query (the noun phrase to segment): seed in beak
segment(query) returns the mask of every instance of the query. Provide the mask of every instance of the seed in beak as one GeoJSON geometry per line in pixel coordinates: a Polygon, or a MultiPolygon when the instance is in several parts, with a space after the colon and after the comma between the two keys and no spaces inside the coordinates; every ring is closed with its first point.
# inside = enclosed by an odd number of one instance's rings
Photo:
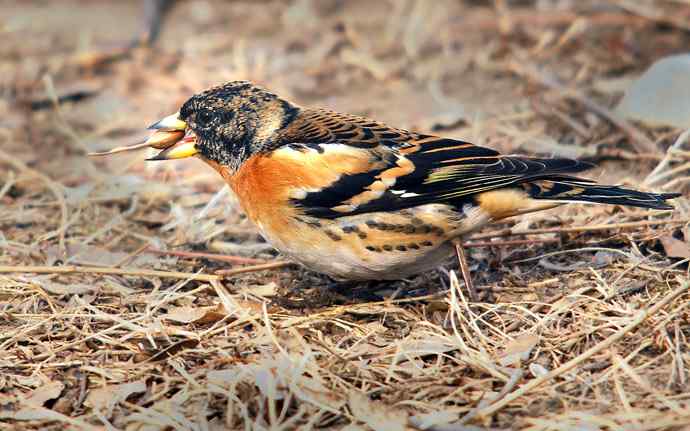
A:
{"type": "Polygon", "coordinates": [[[159,130],[152,134],[145,142],[148,146],[157,149],[164,149],[169,147],[173,145],[179,141],[184,137],[184,131],[167,131],[159,130]]]}
{"type": "Polygon", "coordinates": [[[151,161],[168,160],[185,158],[195,156],[198,152],[196,146],[196,139],[194,136],[190,136],[165,149],[155,156],[146,160],[151,161]]]}

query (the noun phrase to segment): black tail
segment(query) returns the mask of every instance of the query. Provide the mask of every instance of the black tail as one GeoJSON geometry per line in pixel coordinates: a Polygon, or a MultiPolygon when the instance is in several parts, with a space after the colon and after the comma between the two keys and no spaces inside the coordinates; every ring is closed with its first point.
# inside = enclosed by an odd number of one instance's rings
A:
{"type": "Polygon", "coordinates": [[[535,199],[544,200],[582,202],[620,205],[665,210],[673,209],[673,207],[665,201],[678,197],[681,193],[648,193],[616,186],[600,185],[588,180],[569,177],[552,177],[552,178],[536,180],[525,185],[531,197],[535,199]]]}

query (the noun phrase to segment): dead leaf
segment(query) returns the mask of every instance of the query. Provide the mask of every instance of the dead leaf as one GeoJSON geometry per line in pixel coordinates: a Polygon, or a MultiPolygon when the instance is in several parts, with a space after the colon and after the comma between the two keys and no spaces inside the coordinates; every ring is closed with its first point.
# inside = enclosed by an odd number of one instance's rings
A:
{"type": "Polygon", "coordinates": [[[303,386],[296,391],[296,395],[300,400],[310,402],[321,407],[325,406],[330,408],[333,412],[337,411],[346,404],[346,400],[338,393],[322,387],[315,389],[308,386],[313,386],[314,380],[306,380],[307,384],[303,382],[303,386]]]}
{"type": "Polygon", "coordinates": [[[247,291],[255,295],[264,297],[269,296],[275,296],[276,294],[277,285],[275,282],[271,282],[263,285],[252,286],[248,288],[247,287],[247,291]]]}
{"type": "Polygon", "coordinates": [[[113,408],[119,403],[125,400],[133,394],[145,392],[147,388],[145,380],[116,385],[108,385],[90,390],[85,402],[85,404],[97,410],[107,412],[108,417],[112,412],[113,408]]]}
{"type": "Polygon", "coordinates": [[[305,375],[301,375],[290,382],[290,387],[292,391],[298,399],[317,405],[322,408],[330,409],[333,413],[339,411],[347,402],[346,398],[340,393],[327,388],[323,383],[316,378],[310,377],[305,375]]]}
{"type": "Polygon", "coordinates": [[[165,319],[181,323],[195,323],[202,324],[213,323],[223,319],[227,316],[225,309],[222,304],[216,304],[218,305],[201,307],[195,306],[183,306],[170,309],[164,317],[165,319]]]}
{"type": "Polygon", "coordinates": [[[254,300],[246,300],[238,298],[234,298],[234,302],[237,308],[242,311],[240,318],[243,316],[246,317],[254,315],[261,315],[263,312],[263,307],[262,302],[258,302],[254,300]]]}
{"type": "Polygon", "coordinates": [[[523,361],[526,361],[529,357],[533,349],[539,341],[539,337],[534,334],[525,334],[507,343],[504,350],[500,356],[500,365],[505,366],[516,365],[523,361]]]}
{"type": "Polygon", "coordinates": [[[32,391],[21,403],[23,407],[14,414],[14,419],[19,420],[36,420],[47,419],[46,414],[50,415],[51,411],[43,408],[43,405],[48,401],[59,397],[65,387],[62,382],[50,382],[32,391]]]}
{"type": "Polygon", "coordinates": [[[59,421],[65,417],[60,413],[44,407],[40,406],[30,406],[22,409],[18,411],[13,415],[13,419],[20,421],[59,421]]]}
{"type": "Polygon", "coordinates": [[[49,281],[39,280],[34,281],[44,290],[49,293],[56,295],[79,295],[84,294],[90,292],[94,290],[94,286],[80,283],[62,284],[49,281]]]}
{"type": "MultiPolygon", "coordinates": [[[[71,244],[67,246],[67,263],[83,265],[108,266],[114,265],[120,262],[129,255],[124,252],[112,252],[101,247],[77,244],[71,244]]],[[[51,265],[63,258],[57,245],[47,247],[44,251],[46,258],[46,264],[51,265]]]]}
{"type": "Polygon", "coordinates": [[[34,390],[29,396],[24,399],[24,403],[29,405],[36,406],[42,406],[48,401],[57,398],[62,392],[64,388],[64,384],[61,382],[51,382],[34,390]]]}
{"type": "Polygon", "coordinates": [[[457,349],[457,346],[452,345],[444,340],[440,340],[436,341],[432,340],[418,340],[414,341],[404,342],[400,347],[400,353],[404,354],[404,357],[398,362],[402,362],[406,359],[416,357],[423,357],[431,355],[440,355],[457,349]]]}
{"type": "Polygon", "coordinates": [[[416,426],[414,427],[424,430],[434,428],[442,428],[458,420],[459,416],[458,412],[446,410],[438,411],[420,414],[410,417],[410,421],[416,426]]]}
{"type": "Polygon", "coordinates": [[[668,235],[660,238],[661,243],[668,257],[672,257],[685,259],[690,258],[690,245],[688,242],[680,240],[670,235],[668,235]]]}
{"type": "Polygon", "coordinates": [[[406,411],[384,404],[383,402],[370,400],[368,396],[360,392],[355,391],[351,391],[348,397],[348,404],[353,415],[356,419],[364,423],[376,431],[394,431],[398,430],[403,431],[407,429],[408,415],[406,411]]]}
{"type": "MultiPolygon", "coordinates": [[[[37,388],[41,386],[45,381],[36,375],[23,376],[19,375],[15,377],[18,384],[25,387],[32,388],[37,388]]],[[[6,362],[4,361],[0,363],[3,366],[10,367],[11,363],[8,361],[6,362]]]]}

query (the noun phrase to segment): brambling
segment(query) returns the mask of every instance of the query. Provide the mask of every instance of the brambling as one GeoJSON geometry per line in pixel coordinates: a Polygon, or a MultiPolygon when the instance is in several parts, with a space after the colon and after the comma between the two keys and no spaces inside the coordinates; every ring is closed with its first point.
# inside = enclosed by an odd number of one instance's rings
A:
{"type": "Polygon", "coordinates": [[[367,118],[320,109],[303,108],[249,82],[236,81],[208,89],[188,99],[178,112],[150,126],[156,131],[147,143],[164,150],[150,160],[167,160],[193,156],[202,160],[220,174],[236,194],[243,209],[267,240],[282,253],[310,268],[338,279],[361,280],[386,280],[399,279],[437,267],[454,252],[454,247],[463,237],[495,221],[572,202],[613,204],[667,210],[673,208],[665,201],[680,195],[673,193],[654,194],[610,185],[603,185],[571,175],[594,166],[585,162],[561,158],[544,159],[500,154],[496,151],[458,140],[397,129],[367,118]]]}

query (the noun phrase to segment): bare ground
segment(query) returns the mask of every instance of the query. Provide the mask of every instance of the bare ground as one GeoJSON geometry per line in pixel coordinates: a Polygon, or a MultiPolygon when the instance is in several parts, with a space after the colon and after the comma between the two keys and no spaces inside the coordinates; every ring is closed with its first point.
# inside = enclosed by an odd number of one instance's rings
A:
{"type": "Polygon", "coordinates": [[[143,11],[139,2],[0,2],[0,314],[0,429],[387,429],[473,430],[478,429],[686,429],[690,426],[688,324],[688,201],[680,198],[673,213],[581,205],[527,216],[486,230],[472,239],[471,264],[484,299],[470,304],[452,262],[433,273],[397,283],[362,286],[334,294],[325,278],[288,264],[259,237],[229,194],[217,195],[223,183],[198,162],[144,163],[145,152],[90,160],[84,153],[134,142],[145,136],[145,125],[174,111],[189,95],[214,83],[249,78],[296,102],[371,116],[396,126],[457,137],[513,153],[582,157],[600,164],[590,177],[649,189],[686,192],[687,151],[669,150],[681,131],[620,121],[610,112],[625,86],[658,58],[688,49],[690,7],[680,1],[495,1],[324,1],[191,1],[174,3],[153,46],[125,49],[141,28],[143,11]]]}

